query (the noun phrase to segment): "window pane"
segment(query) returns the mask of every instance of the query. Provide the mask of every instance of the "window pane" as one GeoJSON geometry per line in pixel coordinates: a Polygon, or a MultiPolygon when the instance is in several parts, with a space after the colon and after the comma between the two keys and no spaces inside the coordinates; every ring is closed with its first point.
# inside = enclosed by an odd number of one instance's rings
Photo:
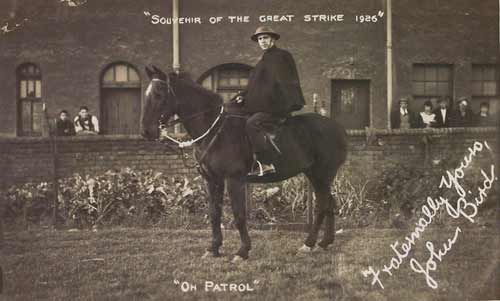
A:
{"type": "Polygon", "coordinates": [[[31,102],[29,101],[23,101],[21,106],[22,106],[21,110],[22,110],[21,114],[22,122],[21,121],[22,127],[22,131],[25,132],[31,132],[31,122],[32,118],[31,113],[31,102]]]}
{"type": "Polygon", "coordinates": [[[37,98],[41,98],[41,80],[36,80],[36,93],[35,93],[37,98]]]}
{"type": "Polygon", "coordinates": [[[478,81],[482,80],[482,68],[479,66],[473,66],[472,71],[472,80],[474,81],[478,81]]]}
{"type": "Polygon", "coordinates": [[[34,102],[33,105],[33,131],[36,132],[41,132],[41,123],[43,115],[42,108],[42,103],[40,102],[34,102]]]}
{"type": "Polygon", "coordinates": [[[449,81],[449,80],[451,77],[451,68],[447,66],[440,66],[438,70],[438,80],[441,81],[449,81]]]}
{"type": "Polygon", "coordinates": [[[224,102],[228,102],[232,97],[236,95],[236,93],[234,92],[222,92],[221,94],[220,92],[221,98],[222,96],[224,102]]]}
{"type": "Polygon", "coordinates": [[[219,72],[221,78],[225,78],[230,79],[228,78],[234,77],[234,72],[231,70],[221,70],[220,73],[219,72]]]}
{"type": "Polygon", "coordinates": [[[426,82],[425,85],[425,94],[428,95],[437,95],[437,83],[435,82],[426,82]]]}
{"type": "Polygon", "coordinates": [[[239,78],[231,78],[229,82],[230,86],[239,86],[239,78]]]}
{"type": "Polygon", "coordinates": [[[127,66],[123,65],[117,65],[116,67],[115,65],[116,78],[116,82],[126,82],[127,80],[127,66]]]}
{"type": "Polygon", "coordinates": [[[28,80],[27,93],[28,96],[33,97],[35,96],[35,84],[33,80],[28,80]]]}
{"type": "Polygon", "coordinates": [[[427,66],[425,69],[425,80],[428,81],[436,81],[437,79],[437,68],[432,66],[427,66]]]}
{"type": "Polygon", "coordinates": [[[138,73],[132,68],[129,67],[129,81],[136,82],[140,81],[138,73]]]}
{"type": "Polygon", "coordinates": [[[20,97],[22,98],[26,98],[27,94],[27,84],[26,80],[21,80],[20,85],[20,97]]]}
{"type": "Polygon", "coordinates": [[[246,87],[248,84],[248,78],[241,78],[240,80],[240,84],[242,87],[246,87]]]}
{"type": "Polygon", "coordinates": [[[351,89],[343,89],[341,92],[341,100],[340,105],[341,103],[340,111],[344,113],[353,113],[354,111],[354,96],[355,94],[354,89],[350,88],[351,89]]]}
{"type": "Polygon", "coordinates": [[[494,67],[489,66],[485,66],[483,69],[483,80],[495,80],[495,71],[494,67]]]}
{"type": "Polygon", "coordinates": [[[491,100],[490,98],[490,113],[495,114],[498,118],[499,111],[500,99],[496,98],[492,98],[491,100]]]}
{"type": "Polygon", "coordinates": [[[104,82],[113,82],[114,80],[113,76],[113,72],[114,68],[112,67],[113,68],[109,68],[105,73],[103,79],[104,82]]]}
{"type": "Polygon", "coordinates": [[[229,86],[229,79],[225,78],[220,78],[219,81],[219,87],[225,87],[229,86]]]}
{"type": "Polygon", "coordinates": [[[237,93],[235,92],[231,92],[233,93],[229,93],[229,97],[228,101],[237,95],[237,93]]]}
{"type": "Polygon", "coordinates": [[[472,95],[483,95],[482,86],[482,82],[473,82],[472,85],[472,95]]]}
{"type": "Polygon", "coordinates": [[[213,89],[212,84],[212,77],[211,75],[209,76],[203,80],[202,85],[205,88],[209,90],[212,90],[213,89]]]}
{"type": "Polygon", "coordinates": [[[424,81],[425,79],[425,72],[424,74],[425,68],[421,66],[414,66],[414,70],[413,79],[416,81],[424,81]]]}
{"type": "Polygon", "coordinates": [[[485,82],[484,85],[484,95],[491,96],[493,96],[497,94],[497,83],[493,81],[489,82],[485,82]]]}
{"type": "Polygon", "coordinates": [[[449,95],[450,93],[449,84],[446,82],[441,82],[439,83],[438,84],[438,95],[449,95]]]}
{"type": "Polygon", "coordinates": [[[425,87],[424,83],[420,82],[414,82],[413,85],[413,94],[418,95],[425,95],[425,87]]]}

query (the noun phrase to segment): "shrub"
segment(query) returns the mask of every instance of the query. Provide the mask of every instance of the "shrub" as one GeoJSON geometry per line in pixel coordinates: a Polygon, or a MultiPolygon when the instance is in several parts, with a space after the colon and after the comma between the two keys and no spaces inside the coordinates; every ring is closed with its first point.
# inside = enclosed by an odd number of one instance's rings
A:
{"type": "MultiPolygon", "coordinates": [[[[208,195],[205,188],[205,181],[199,176],[173,176],[151,171],[136,171],[126,168],[119,171],[111,171],[93,176],[74,175],[60,180],[57,199],[58,221],[70,227],[90,227],[120,225],[127,226],[140,226],[163,225],[171,227],[197,227],[208,224],[208,195]]],[[[337,201],[338,220],[337,227],[391,226],[398,227],[406,227],[421,216],[420,208],[426,201],[427,196],[435,197],[442,196],[451,200],[457,200],[455,192],[449,189],[439,189],[438,185],[445,171],[457,167],[457,162],[438,161],[430,168],[417,168],[393,161],[379,176],[371,180],[343,168],[332,184],[332,191],[337,201]]],[[[273,223],[306,222],[307,210],[307,179],[303,176],[298,176],[276,184],[253,185],[252,195],[253,207],[249,214],[249,224],[273,223]]],[[[5,208],[3,216],[10,224],[41,224],[51,222],[55,196],[54,189],[50,183],[27,183],[11,187],[0,195],[5,208]]],[[[477,169],[471,169],[461,183],[468,190],[474,190],[483,180],[477,169]]],[[[222,222],[226,227],[231,225],[233,215],[226,195],[222,222]]],[[[489,199],[493,200],[498,197],[498,186],[490,192],[489,199]]],[[[435,222],[439,224],[445,214],[442,211],[435,222]]]]}
{"type": "MultiPolygon", "coordinates": [[[[69,226],[86,227],[105,225],[150,225],[162,222],[174,224],[181,223],[187,214],[194,215],[205,211],[206,205],[206,194],[203,181],[200,177],[191,177],[171,176],[150,171],[138,172],[126,168],[119,171],[111,171],[95,176],[82,176],[77,174],[59,181],[59,194],[57,198],[59,219],[69,226]]],[[[31,182],[18,186],[13,186],[1,196],[5,200],[5,218],[12,222],[22,217],[27,222],[38,222],[51,216],[54,200],[53,186],[46,183],[35,184],[31,182]]]]}

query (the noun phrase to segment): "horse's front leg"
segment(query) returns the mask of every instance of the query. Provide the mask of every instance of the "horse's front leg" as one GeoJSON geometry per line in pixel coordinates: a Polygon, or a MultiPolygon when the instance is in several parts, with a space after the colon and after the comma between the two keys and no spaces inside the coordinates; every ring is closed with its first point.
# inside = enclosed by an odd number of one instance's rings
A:
{"type": "Polygon", "coordinates": [[[251,243],[250,238],[248,234],[246,216],[246,199],[245,182],[244,178],[241,178],[229,178],[227,182],[228,188],[228,192],[231,202],[234,218],[235,225],[239,232],[241,241],[241,245],[233,260],[233,262],[248,258],[251,247],[251,243]]]}
{"type": "Polygon", "coordinates": [[[224,183],[223,179],[207,179],[209,194],[209,212],[211,224],[212,232],[212,240],[211,244],[207,249],[207,251],[203,257],[207,257],[209,255],[216,257],[220,256],[219,249],[221,247],[223,238],[222,235],[221,227],[222,209],[223,203],[224,183]]]}

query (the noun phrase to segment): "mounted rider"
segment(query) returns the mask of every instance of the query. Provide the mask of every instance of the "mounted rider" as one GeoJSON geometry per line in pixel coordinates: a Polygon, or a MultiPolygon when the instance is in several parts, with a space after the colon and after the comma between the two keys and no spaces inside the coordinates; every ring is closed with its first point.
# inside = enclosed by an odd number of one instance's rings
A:
{"type": "Polygon", "coordinates": [[[291,54],[287,51],[276,47],[275,43],[281,36],[267,26],[260,26],[251,37],[253,41],[257,42],[264,53],[250,75],[248,86],[246,90],[236,97],[236,101],[243,104],[243,110],[250,115],[246,123],[246,130],[249,137],[254,155],[254,165],[249,175],[262,175],[275,172],[274,164],[264,164],[260,162],[262,154],[268,150],[270,136],[265,134],[270,126],[275,126],[282,120],[290,116],[291,112],[299,110],[303,107],[305,103],[295,62],[291,54]]]}

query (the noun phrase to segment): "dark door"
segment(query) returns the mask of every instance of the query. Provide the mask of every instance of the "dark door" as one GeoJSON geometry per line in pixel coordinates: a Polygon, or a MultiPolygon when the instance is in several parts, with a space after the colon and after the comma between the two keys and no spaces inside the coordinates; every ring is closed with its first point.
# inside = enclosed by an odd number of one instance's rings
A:
{"type": "Polygon", "coordinates": [[[363,129],[367,126],[369,126],[369,102],[370,82],[367,80],[332,80],[332,89],[331,116],[342,124],[346,129],[363,129]]]}
{"type": "Polygon", "coordinates": [[[121,134],[126,135],[139,134],[140,126],[141,100],[141,94],[140,89],[134,88],[106,88],[102,90],[102,121],[101,121],[104,134],[111,135],[121,134]]]}

